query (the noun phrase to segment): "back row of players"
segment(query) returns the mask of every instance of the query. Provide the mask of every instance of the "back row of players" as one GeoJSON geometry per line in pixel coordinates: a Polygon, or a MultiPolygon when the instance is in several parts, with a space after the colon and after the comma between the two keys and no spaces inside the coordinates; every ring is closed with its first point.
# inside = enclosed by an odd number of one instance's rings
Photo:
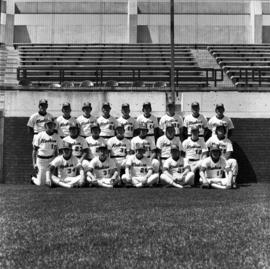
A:
{"type": "Polygon", "coordinates": [[[63,103],[62,108],[63,115],[58,117],[55,121],[53,116],[47,112],[48,104],[47,100],[43,99],[39,102],[39,111],[31,116],[28,122],[29,131],[33,134],[33,165],[37,175],[32,178],[32,182],[37,185],[47,184],[68,187],[82,186],[86,183],[91,186],[112,187],[122,185],[132,185],[138,187],[160,183],[168,184],[180,188],[186,185],[191,186],[195,183],[195,175],[198,170],[201,185],[225,189],[236,186],[236,178],[238,171],[237,160],[230,158],[233,151],[232,143],[229,139],[234,127],[230,118],[224,115],[225,109],[223,104],[216,104],[215,114],[208,122],[200,112],[199,102],[192,102],[191,107],[191,114],[186,116],[184,120],[175,113],[175,103],[167,103],[167,113],[159,120],[152,114],[151,102],[143,103],[142,112],[136,119],[130,116],[130,104],[122,104],[122,116],[117,119],[110,115],[111,107],[109,103],[102,103],[102,114],[98,119],[91,115],[92,108],[89,102],[84,103],[82,107],[83,114],[76,119],[71,116],[71,107],[69,103],[63,103]]]}

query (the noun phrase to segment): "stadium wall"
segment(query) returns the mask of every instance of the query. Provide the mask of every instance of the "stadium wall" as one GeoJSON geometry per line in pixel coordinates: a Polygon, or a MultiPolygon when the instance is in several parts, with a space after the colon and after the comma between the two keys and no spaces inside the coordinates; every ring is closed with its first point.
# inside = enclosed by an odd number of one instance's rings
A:
{"type": "MultiPolygon", "coordinates": [[[[153,106],[153,113],[160,117],[165,113],[165,108],[167,96],[165,92],[154,92],[152,88],[149,92],[131,92],[125,91],[120,93],[116,91],[104,92],[69,92],[61,91],[57,92],[49,91],[4,91],[4,131],[3,154],[3,179],[5,183],[24,183],[29,182],[29,178],[32,171],[31,152],[32,148],[31,143],[31,137],[28,135],[26,125],[30,115],[37,111],[38,101],[41,98],[47,98],[49,103],[49,111],[56,116],[60,115],[61,104],[65,101],[71,102],[73,116],[78,116],[81,112],[81,106],[83,101],[90,100],[93,106],[93,114],[98,115],[102,101],[109,101],[112,105],[112,115],[119,116],[120,106],[122,102],[129,102],[131,105],[132,115],[137,116],[141,111],[141,106],[144,101],[151,101],[153,106]]],[[[214,113],[214,105],[218,102],[222,102],[225,104],[226,114],[232,117],[235,125],[235,129],[232,139],[235,151],[234,155],[238,160],[240,168],[239,180],[243,183],[250,182],[265,181],[269,181],[270,166],[269,168],[270,156],[267,149],[270,147],[269,135],[270,131],[270,116],[264,111],[269,111],[269,105],[267,101],[269,98],[269,93],[207,92],[185,92],[179,93],[177,101],[179,102],[183,115],[189,113],[190,109],[190,103],[195,100],[201,103],[201,112],[210,118],[214,113]]]]}

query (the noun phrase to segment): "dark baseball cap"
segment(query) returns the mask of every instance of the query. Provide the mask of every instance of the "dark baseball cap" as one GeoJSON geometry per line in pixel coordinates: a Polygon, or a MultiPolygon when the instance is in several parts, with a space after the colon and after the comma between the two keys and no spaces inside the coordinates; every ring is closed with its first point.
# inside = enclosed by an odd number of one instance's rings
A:
{"type": "Polygon", "coordinates": [[[143,144],[137,144],[136,146],[136,150],[144,150],[145,152],[145,148],[143,144]]]}
{"type": "Polygon", "coordinates": [[[199,126],[197,125],[192,125],[190,129],[192,133],[192,131],[199,131],[199,126]]]}
{"type": "Polygon", "coordinates": [[[62,146],[61,148],[64,149],[72,149],[72,145],[69,143],[65,141],[63,141],[62,146]]]}
{"type": "Polygon", "coordinates": [[[219,108],[223,108],[224,110],[224,104],[223,103],[220,103],[216,104],[216,109],[219,108]]]}
{"type": "Polygon", "coordinates": [[[122,124],[116,124],[118,125],[114,128],[117,129],[124,129],[124,125],[122,124]]]}
{"type": "Polygon", "coordinates": [[[131,106],[127,103],[123,103],[125,104],[122,104],[122,108],[129,108],[131,106]]]}
{"type": "Polygon", "coordinates": [[[151,107],[151,103],[149,102],[144,102],[143,105],[143,107],[151,107]]]}
{"type": "Polygon", "coordinates": [[[195,102],[192,102],[191,107],[199,107],[200,106],[198,102],[197,101],[193,101],[195,102]]]}
{"type": "Polygon", "coordinates": [[[98,123],[93,123],[95,124],[91,125],[91,130],[95,128],[100,129],[100,127],[98,123]]]}
{"type": "Polygon", "coordinates": [[[105,102],[102,104],[102,108],[107,107],[111,108],[111,107],[109,102],[105,102]]]}
{"type": "Polygon", "coordinates": [[[82,108],[86,108],[87,107],[92,108],[91,103],[89,102],[84,102],[82,108]]]}
{"type": "Polygon", "coordinates": [[[166,127],[165,125],[166,130],[169,128],[173,128],[174,130],[174,125],[170,122],[166,123],[166,127]]]}
{"type": "Polygon", "coordinates": [[[55,125],[54,119],[50,118],[46,120],[45,123],[45,124],[54,123],[55,125]]]}
{"type": "Polygon", "coordinates": [[[99,145],[101,146],[97,147],[100,149],[107,149],[108,148],[106,144],[103,143],[99,145]]]}
{"type": "Polygon", "coordinates": [[[171,101],[172,102],[168,102],[167,105],[167,107],[174,106],[175,106],[175,103],[171,101]]]}
{"type": "Polygon", "coordinates": [[[210,148],[210,151],[221,151],[221,150],[218,144],[212,144],[210,148]]]}
{"type": "Polygon", "coordinates": [[[62,108],[67,107],[69,107],[70,109],[71,106],[69,102],[65,102],[62,104],[62,108]]]}
{"type": "Polygon", "coordinates": [[[140,123],[139,125],[139,129],[142,130],[144,130],[142,129],[148,130],[147,125],[146,123],[140,123]]]}
{"type": "Polygon", "coordinates": [[[171,151],[176,150],[180,151],[179,150],[179,147],[177,145],[173,144],[172,146],[171,144],[171,151]]]}
{"type": "Polygon", "coordinates": [[[69,127],[69,129],[75,128],[79,128],[79,125],[78,124],[74,122],[75,123],[71,123],[69,127]]]}
{"type": "Polygon", "coordinates": [[[40,99],[39,101],[39,105],[44,104],[48,105],[48,101],[45,99],[40,99]]]}

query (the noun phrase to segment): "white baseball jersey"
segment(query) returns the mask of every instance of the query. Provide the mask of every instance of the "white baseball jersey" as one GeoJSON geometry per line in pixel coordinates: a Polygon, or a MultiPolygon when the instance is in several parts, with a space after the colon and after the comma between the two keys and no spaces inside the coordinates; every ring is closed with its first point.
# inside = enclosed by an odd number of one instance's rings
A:
{"type": "Polygon", "coordinates": [[[62,141],[58,134],[53,133],[55,134],[49,135],[45,132],[47,131],[43,131],[39,133],[34,137],[33,145],[36,147],[38,147],[37,155],[40,156],[46,157],[53,156],[55,152],[56,149],[58,148],[58,149],[62,147],[62,141]]]}
{"type": "Polygon", "coordinates": [[[57,127],[58,133],[60,136],[61,137],[65,137],[69,135],[69,128],[71,124],[76,124],[76,120],[75,118],[71,116],[69,119],[65,119],[63,116],[59,116],[56,120],[57,127]]]}
{"type": "Polygon", "coordinates": [[[182,117],[175,114],[174,116],[170,116],[167,114],[163,116],[162,116],[159,123],[160,129],[164,131],[165,132],[167,123],[171,123],[175,128],[175,135],[177,135],[177,137],[180,133],[179,128],[183,127],[183,121],[182,117]]]}
{"type": "Polygon", "coordinates": [[[47,113],[44,115],[42,115],[38,112],[32,115],[31,116],[28,121],[27,126],[33,128],[35,134],[39,133],[40,132],[45,131],[45,127],[44,125],[47,120],[53,120],[53,116],[49,113],[47,113]]]}
{"type": "Polygon", "coordinates": [[[214,144],[219,146],[221,150],[223,157],[226,153],[227,152],[233,152],[233,147],[231,141],[227,138],[226,138],[219,140],[217,136],[213,136],[209,138],[206,143],[206,146],[209,148],[214,144]]]}
{"type": "Polygon", "coordinates": [[[131,177],[141,177],[146,176],[149,170],[153,170],[150,159],[145,157],[139,160],[136,156],[135,154],[134,154],[127,159],[126,166],[131,168],[130,169],[131,173],[131,177]]]}
{"type": "Polygon", "coordinates": [[[174,137],[172,140],[168,139],[166,135],[162,135],[164,136],[159,137],[156,144],[157,148],[161,151],[161,157],[162,159],[169,158],[171,155],[171,146],[174,145],[178,146],[180,151],[182,150],[182,145],[180,140],[179,137],[174,137]]]}
{"type": "Polygon", "coordinates": [[[91,135],[90,137],[87,137],[86,140],[89,150],[87,158],[90,160],[91,160],[95,157],[98,156],[98,149],[101,144],[106,145],[106,142],[104,138],[100,137],[98,139],[94,139],[91,135]]]}
{"type": "Polygon", "coordinates": [[[201,168],[207,169],[206,170],[206,177],[209,178],[222,178],[223,176],[223,171],[230,169],[226,161],[223,157],[220,157],[219,161],[215,163],[213,162],[211,157],[207,157],[202,161],[201,168]]]}
{"type": "Polygon", "coordinates": [[[165,161],[163,165],[163,170],[167,170],[171,175],[178,174],[178,173],[182,174],[187,167],[189,167],[188,160],[181,157],[176,161],[171,157],[166,160],[165,161]]]}
{"type": "Polygon", "coordinates": [[[188,131],[188,135],[191,135],[191,127],[194,126],[199,127],[199,135],[202,136],[204,135],[204,129],[207,128],[207,121],[205,117],[201,114],[200,113],[198,117],[194,117],[192,114],[188,115],[187,115],[184,120],[184,125],[187,129],[188,131]]]}
{"type": "Polygon", "coordinates": [[[153,115],[152,115],[148,118],[145,117],[144,114],[139,115],[136,121],[136,128],[139,128],[139,126],[141,123],[145,123],[147,126],[148,131],[147,136],[153,136],[154,134],[154,129],[158,127],[158,122],[157,118],[153,115]]]}
{"type": "Polygon", "coordinates": [[[113,173],[114,172],[116,168],[116,164],[115,161],[109,158],[107,158],[104,162],[100,161],[99,157],[95,157],[89,164],[89,169],[86,170],[90,170],[94,174],[97,179],[108,178],[112,177],[113,173]]]}
{"type": "Polygon", "coordinates": [[[93,116],[92,115],[88,118],[83,115],[81,115],[76,119],[80,127],[80,135],[86,137],[91,136],[91,126],[96,122],[96,118],[93,116]]]}
{"type": "Polygon", "coordinates": [[[64,179],[68,177],[72,177],[76,176],[78,168],[78,160],[75,156],[71,155],[71,157],[67,160],[62,156],[64,155],[58,155],[50,164],[50,165],[56,167],[58,170],[58,177],[63,180],[64,179]]]}
{"type": "Polygon", "coordinates": [[[98,125],[99,124],[101,132],[100,131],[100,136],[105,137],[113,137],[115,134],[115,127],[117,126],[117,122],[115,118],[111,116],[108,119],[103,117],[104,116],[100,116],[97,120],[98,125]]]}
{"type": "Polygon", "coordinates": [[[130,139],[133,138],[134,131],[136,123],[135,119],[133,117],[129,117],[128,119],[123,118],[123,116],[121,116],[121,117],[117,119],[118,124],[120,124],[124,126],[125,133],[124,134],[125,137],[130,139]]]}
{"type": "Polygon", "coordinates": [[[135,136],[131,141],[131,149],[134,151],[136,151],[137,147],[142,145],[145,149],[145,153],[144,156],[148,158],[151,157],[152,153],[151,151],[155,149],[156,147],[153,141],[150,137],[147,137],[143,139],[138,136],[135,136]]]}
{"type": "Polygon", "coordinates": [[[131,146],[131,142],[126,138],[122,138],[124,139],[120,140],[115,136],[111,138],[107,141],[108,148],[110,151],[110,156],[115,158],[118,157],[126,157],[128,151],[130,151],[131,146]]]}
{"type": "Polygon", "coordinates": [[[79,136],[77,138],[73,138],[70,136],[68,136],[64,138],[63,141],[65,141],[72,145],[72,153],[74,157],[80,158],[82,156],[83,152],[83,150],[87,149],[88,147],[86,140],[83,137],[79,136]]]}
{"type": "Polygon", "coordinates": [[[226,135],[227,137],[228,130],[234,129],[234,126],[232,121],[229,117],[225,116],[224,115],[222,119],[219,119],[215,116],[211,117],[208,122],[208,127],[212,132],[212,136],[215,136],[216,127],[219,126],[225,126],[226,128],[226,135]]]}
{"type": "Polygon", "coordinates": [[[189,160],[200,160],[202,156],[202,154],[208,151],[206,144],[205,144],[204,140],[200,139],[193,141],[190,137],[183,141],[183,150],[186,154],[185,158],[186,157],[189,160]]]}

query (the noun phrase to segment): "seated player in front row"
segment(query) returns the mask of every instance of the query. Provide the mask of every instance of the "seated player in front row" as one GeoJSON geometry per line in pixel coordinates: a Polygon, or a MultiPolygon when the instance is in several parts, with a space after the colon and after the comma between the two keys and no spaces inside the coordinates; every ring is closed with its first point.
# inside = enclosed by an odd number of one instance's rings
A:
{"type": "Polygon", "coordinates": [[[77,158],[72,155],[72,145],[64,141],[62,147],[62,155],[57,156],[54,160],[50,163],[48,171],[46,173],[46,184],[50,186],[54,186],[54,185],[67,188],[80,187],[84,185],[84,171],[77,158]],[[55,175],[57,169],[59,175],[55,175]]]}
{"type": "Polygon", "coordinates": [[[200,182],[202,185],[202,187],[211,187],[219,189],[227,189],[231,188],[232,184],[232,172],[228,164],[225,159],[221,156],[221,150],[219,146],[215,144],[213,144],[210,149],[210,157],[205,158],[202,162],[201,166],[200,177],[200,182]]]}
{"type": "Polygon", "coordinates": [[[116,164],[114,160],[109,158],[109,155],[107,145],[103,144],[99,146],[98,153],[99,151],[99,156],[91,160],[91,162],[84,166],[86,171],[86,179],[90,186],[97,186],[109,188],[113,188],[115,186],[119,184],[120,180],[119,181],[119,176],[117,170],[116,164]]]}
{"type": "Polygon", "coordinates": [[[127,158],[126,165],[125,173],[122,177],[122,181],[127,185],[132,185],[135,187],[151,186],[156,183],[158,183],[159,178],[159,174],[157,172],[155,173],[150,159],[144,156],[145,152],[145,147],[141,144],[136,147],[136,149],[135,154],[127,158]]]}
{"type": "Polygon", "coordinates": [[[194,183],[194,174],[191,170],[189,165],[186,159],[182,158],[179,149],[180,148],[176,145],[172,145],[171,148],[171,157],[167,159],[164,163],[163,168],[163,172],[160,177],[162,183],[168,184],[175,187],[179,188],[183,188],[183,186],[192,186],[194,183]]]}

